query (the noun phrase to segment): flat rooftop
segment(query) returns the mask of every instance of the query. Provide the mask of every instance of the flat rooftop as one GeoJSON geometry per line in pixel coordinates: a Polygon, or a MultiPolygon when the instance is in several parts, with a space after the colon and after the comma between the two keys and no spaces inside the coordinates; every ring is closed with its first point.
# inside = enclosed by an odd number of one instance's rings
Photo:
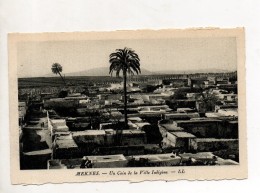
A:
{"type": "Polygon", "coordinates": [[[43,149],[45,150],[40,150],[27,152],[23,152],[23,154],[29,156],[38,155],[42,155],[51,154],[52,152],[52,150],[50,149],[43,149]]]}
{"type": "Polygon", "coordinates": [[[184,129],[180,127],[178,127],[172,124],[160,124],[159,126],[163,127],[164,128],[168,131],[183,131],[184,129]]]}
{"type": "Polygon", "coordinates": [[[172,113],[167,113],[165,114],[166,118],[168,116],[176,116],[176,117],[180,116],[195,117],[199,117],[199,114],[196,112],[187,112],[189,113],[183,112],[185,113],[181,112],[170,112],[172,113]]]}
{"type": "Polygon", "coordinates": [[[197,118],[199,119],[184,120],[177,120],[174,122],[179,123],[198,123],[213,122],[221,122],[221,120],[215,119],[203,119],[205,118],[201,119],[197,118]]]}
{"type": "Polygon", "coordinates": [[[223,159],[219,157],[217,157],[217,165],[239,165],[239,163],[233,160],[229,159],[223,159]]]}
{"type": "Polygon", "coordinates": [[[99,135],[105,135],[106,134],[104,130],[87,130],[83,131],[80,131],[72,132],[72,135],[76,137],[77,136],[92,135],[94,136],[99,135]]]}
{"type": "Polygon", "coordinates": [[[24,102],[18,102],[18,106],[21,107],[25,107],[26,105],[26,103],[24,102]]]}
{"type": "Polygon", "coordinates": [[[55,134],[55,136],[66,136],[71,134],[71,132],[69,131],[56,131],[55,134]]]}
{"type": "Polygon", "coordinates": [[[28,121],[27,125],[22,129],[33,129],[31,130],[35,129],[37,130],[38,129],[47,129],[48,127],[48,122],[47,117],[42,117],[44,118],[31,119],[33,120],[28,121]]]}
{"type": "Polygon", "coordinates": [[[133,122],[141,122],[143,120],[139,117],[128,117],[128,121],[129,120],[133,122]]]}
{"type": "Polygon", "coordinates": [[[208,112],[204,114],[207,116],[205,117],[212,118],[216,118],[223,117],[223,114],[222,114],[215,112],[208,112]]]}
{"type": "Polygon", "coordinates": [[[74,140],[72,139],[64,139],[60,140],[56,140],[56,147],[59,149],[65,149],[72,148],[76,148],[78,147],[74,140]]]}
{"type": "MultiPolygon", "coordinates": [[[[131,129],[127,130],[121,130],[122,132],[122,134],[145,134],[145,132],[141,130],[134,129],[131,129]]],[[[105,131],[106,134],[115,134],[116,132],[116,130],[112,129],[106,129],[102,131],[105,131]]]]}
{"type": "Polygon", "coordinates": [[[64,132],[69,131],[69,130],[68,126],[64,125],[60,126],[57,126],[53,127],[53,131],[56,131],[54,132],[59,131],[63,131],[64,132]]]}
{"type": "Polygon", "coordinates": [[[212,159],[214,155],[212,152],[200,152],[196,153],[192,154],[194,153],[185,153],[178,155],[183,159],[188,159],[190,158],[199,159],[197,160],[202,159],[212,159]]]}
{"type": "Polygon", "coordinates": [[[179,138],[195,138],[197,137],[192,134],[187,132],[178,131],[176,132],[170,132],[170,133],[179,138]]]}
{"type": "Polygon", "coordinates": [[[141,128],[147,125],[152,125],[150,123],[146,122],[134,122],[136,123],[132,123],[135,125],[140,128],[141,128]]]}
{"type": "Polygon", "coordinates": [[[140,155],[128,156],[128,158],[133,158],[137,160],[143,159],[147,159],[150,160],[148,161],[152,163],[161,162],[165,162],[175,160],[179,160],[180,162],[181,158],[181,157],[173,155],[172,153],[167,153],[169,154],[154,154],[140,155]]]}
{"type": "MultiPolygon", "coordinates": [[[[107,164],[114,167],[116,166],[121,167],[123,166],[119,163],[127,163],[127,160],[124,155],[120,154],[118,154],[116,155],[97,156],[85,156],[83,157],[90,159],[93,164],[93,168],[98,167],[98,168],[103,166],[99,165],[101,164],[104,166],[107,164]],[[112,162],[112,166],[111,164],[112,162]]],[[[82,158],[79,158],[75,159],[63,159],[59,160],[59,159],[52,160],[48,160],[48,169],[79,169],[83,159],[82,158]]]]}
{"type": "Polygon", "coordinates": [[[73,139],[72,136],[71,132],[59,132],[55,133],[55,136],[57,140],[64,140],[73,139]]]}
{"type": "Polygon", "coordinates": [[[145,134],[145,132],[141,130],[122,130],[122,133],[125,134],[145,134]]]}
{"type": "Polygon", "coordinates": [[[65,123],[66,123],[66,120],[64,119],[52,119],[50,120],[52,124],[65,123]]]}
{"type": "Polygon", "coordinates": [[[87,158],[92,161],[97,162],[111,162],[122,161],[126,161],[126,159],[124,155],[122,154],[116,154],[118,155],[113,155],[97,156],[85,156],[82,158],[87,158]]]}

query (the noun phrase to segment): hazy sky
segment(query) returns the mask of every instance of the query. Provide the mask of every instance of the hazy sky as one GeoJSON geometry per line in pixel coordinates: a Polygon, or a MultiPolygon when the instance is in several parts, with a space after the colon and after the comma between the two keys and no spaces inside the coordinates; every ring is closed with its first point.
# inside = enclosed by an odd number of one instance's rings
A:
{"type": "Polygon", "coordinates": [[[205,69],[215,69],[236,70],[237,61],[236,58],[236,38],[223,38],[182,38],[169,39],[115,40],[103,40],[69,41],[26,42],[19,43],[18,48],[18,77],[32,77],[43,76],[51,73],[51,65],[56,62],[61,64],[63,67],[63,73],[66,73],[82,71],[98,67],[109,67],[109,54],[119,48],[129,47],[136,51],[140,58],[141,67],[150,71],[171,70],[179,71],[205,69]]]}

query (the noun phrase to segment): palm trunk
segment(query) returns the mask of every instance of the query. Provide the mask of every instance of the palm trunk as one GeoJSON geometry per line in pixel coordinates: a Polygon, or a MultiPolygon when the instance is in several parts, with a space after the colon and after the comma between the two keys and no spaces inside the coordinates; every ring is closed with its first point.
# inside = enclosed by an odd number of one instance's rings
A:
{"type": "Polygon", "coordinates": [[[124,123],[125,129],[128,129],[128,125],[127,114],[127,89],[126,85],[127,75],[126,70],[123,71],[124,85],[124,123]]]}
{"type": "Polygon", "coordinates": [[[59,71],[58,73],[60,76],[65,86],[66,86],[66,84],[65,80],[60,73],[59,71]]]}

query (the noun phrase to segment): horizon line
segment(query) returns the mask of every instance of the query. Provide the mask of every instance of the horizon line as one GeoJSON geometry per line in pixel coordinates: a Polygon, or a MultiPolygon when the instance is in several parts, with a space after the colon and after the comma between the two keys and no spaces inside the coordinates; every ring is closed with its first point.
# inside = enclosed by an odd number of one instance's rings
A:
{"type": "MultiPolygon", "coordinates": [[[[238,71],[236,70],[226,70],[226,72],[202,72],[186,73],[179,73],[173,74],[175,73],[171,73],[165,74],[167,73],[157,74],[136,74],[131,76],[150,76],[167,75],[182,75],[199,74],[214,74],[231,73],[238,71]]],[[[65,73],[65,77],[109,77],[118,78],[122,78],[121,76],[119,77],[109,75],[99,76],[101,75],[94,76],[96,75],[91,76],[87,75],[82,75],[76,76],[78,75],[70,76],[66,76],[66,75],[65,73]]],[[[27,77],[29,76],[25,77],[18,77],[20,76],[16,77],[19,79],[20,78],[61,78],[58,76],[52,75],[54,76],[37,76],[27,77]]],[[[77,73],[75,72],[70,72],[73,73],[77,73]]]]}

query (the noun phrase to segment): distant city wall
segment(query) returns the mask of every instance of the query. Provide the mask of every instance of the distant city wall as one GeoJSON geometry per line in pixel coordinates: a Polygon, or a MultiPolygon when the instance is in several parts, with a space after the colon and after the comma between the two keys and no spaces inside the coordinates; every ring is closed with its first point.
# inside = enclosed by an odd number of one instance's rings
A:
{"type": "MultiPolygon", "coordinates": [[[[232,76],[236,74],[236,72],[230,72],[226,73],[206,73],[186,74],[182,74],[150,75],[139,75],[133,76],[128,78],[127,82],[143,82],[145,83],[150,81],[151,82],[159,82],[163,80],[186,79],[190,78],[193,79],[198,79],[205,78],[213,76],[217,78],[223,78],[232,76]]],[[[41,87],[38,83],[36,87],[33,81],[34,81],[35,78],[31,79],[31,83],[28,83],[29,77],[28,80],[20,79],[18,79],[19,84],[18,88],[19,95],[26,94],[41,94],[42,92],[51,93],[56,93],[60,91],[65,87],[58,85],[53,86],[52,82],[41,85],[41,87]],[[22,84],[24,80],[25,84],[22,84]]],[[[73,84],[68,84],[69,89],[73,92],[80,92],[84,91],[81,86],[87,86],[87,82],[93,82],[98,86],[107,85],[113,83],[117,83],[122,82],[122,79],[120,78],[115,79],[114,77],[98,78],[98,77],[92,80],[86,81],[88,80],[81,82],[86,78],[87,80],[87,77],[73,77],[72,81],[68,76],[67,82],[73,81],[73,84]],[[80,80],[75,80],[78,79],[80,80]]]]}

